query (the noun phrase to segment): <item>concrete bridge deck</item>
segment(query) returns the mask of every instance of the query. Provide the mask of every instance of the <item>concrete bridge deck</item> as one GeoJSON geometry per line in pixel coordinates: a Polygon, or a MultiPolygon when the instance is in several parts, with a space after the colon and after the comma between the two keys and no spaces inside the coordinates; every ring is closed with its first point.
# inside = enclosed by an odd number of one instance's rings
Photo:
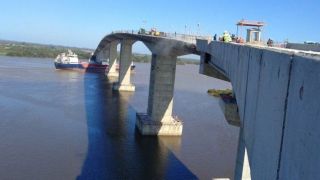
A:
{"type": "Polygon", "coordinates": [[[213,38],[209,36],[195,36],[191,35],[171,34],[167,33],[161,36],[157,36],[144,34],[140,34],[136,31],[115,31],[110,34],[106,35],[100,42],[94,53],[97,57],[102,51],[106,51],[112,43],[110,42],[115,42],[120,43],[121,40],[128,39],[132,40],[133,42],[140,41],[144,43],[148,48],[151,52],[158,51],[162,50],[162,53],[168,53],[179,55],[177,56],[188,54],[200,54],[196,49],[195,43],[197,39],[205,39],[209,40],[213,38]]]}
{"type": "Polygon", "coordinates": [[[200,73],[231,82],[236,97],[241,122],[237,164],[235,179],[247,178],[258,179],[320,179],[318,171],[320,167],[320,157],[318,153],[320,149],[320,97],[316,93],[320,88],[320,59],[319,55],[306,52],[297,52],[288,50],[226,43],[208,40],[204,38],[193,41],[171,37],[162,37],[137,34],[133,32],[119,32],[110,34],[103,38],[95,52],[98,59],[109,59],[110,68],[107,77],[118,76],[118,83],[113,85],[115,90],[124,91],[134,91],[134,86],[130,80],[130,69],[132,49],[132,44],[137,41],[142,41],[152,53],[148,106],[147,113],[137,113],[137,126],[143,135],[182,135],[182,122],[172,117],[173,96],[176,62],[177,56],[189,54],[201,54],[200,73]],[[115,72],[114,63],[117,57],[117,46],[121,42],[120,59],[120,73],[115,72]]]}

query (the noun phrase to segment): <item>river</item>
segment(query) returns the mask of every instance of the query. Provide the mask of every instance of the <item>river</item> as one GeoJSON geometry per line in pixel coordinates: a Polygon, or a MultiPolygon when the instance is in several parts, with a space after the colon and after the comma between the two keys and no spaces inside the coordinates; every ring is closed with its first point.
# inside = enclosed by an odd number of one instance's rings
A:
{"type": "Polygon", "coordinates": [[[176,74],[173,113],[179,117],[184,123],[183,135],[179,137],[142,137],[135,128],[135,112],[146,112],[147,107],[150,64],[136,63],[136,69],[132,76],[132,80],[136,87],[136,91],[132,93],[111,91],[111,81],[101,74],[76,71],[55,70],[52,59],[6,57],[0,56],[0,180],[15,179],[51,180],[78,179],[194,179],[232,178],[234,171],[238,136],[239,132],[238,128],[228,125],[219,107],[217,98],[207,95],[206,91],[211,88],[231,88],[229,83],[198,74],[198,65],[178,65],[176,74]]]}

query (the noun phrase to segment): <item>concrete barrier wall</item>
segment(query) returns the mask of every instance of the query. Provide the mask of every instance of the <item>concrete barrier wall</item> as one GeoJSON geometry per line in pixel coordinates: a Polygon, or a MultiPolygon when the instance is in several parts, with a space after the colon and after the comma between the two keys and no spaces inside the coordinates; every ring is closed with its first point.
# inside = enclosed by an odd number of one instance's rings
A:
{"type": "Polygon", "coordinates": [[[196,44],[197,50],[199,51],[206,52],[207,50],[207,49],[209,42],[208,40],[197,39],[196,44]]]}
{"type": "Polygon", "coordinates": [[[282,130],[285,112],[286,97],[288,88],[291,55],[286,54],[282,54],[260,49],[251,49],[250,52],[247,87],[247,92],[245,102],[244,130],[244,134],[248,153],[249,161],[252,166],[252,177],[255,179],[259,179],[263,178],[268,179],[276,179],[282,140],[282,130]]]}
{"type": "Polygon", "coordinates": [[[310,51],[315,51],[320,52],[320,44],[309,44],[293,43],[287,43],[286,48],[301,50],[310,51]]]}
{"type": "Polygon", "coordinates": [[[320,169],[320,156],[315,153],[320,152],[320,96],[314,98],[315,94],[320,88],[320,61],[304,57],[297,57],[290,53],[278,52],[235,44],[218,42],[215,41],[210,43],[207,53],[212,55],[211,61],[217,66],[225,71],[226,75],[230,78],[236,97],[239,108],[239,111],[251,170],[251,175],[253,179],[277,179],[279,175],[284,179],[293,179],[297,177],[303,178],[303,173],[309,173],[309,177],[315,179],[320,179],[320,173],[316,173],[316,169],[320,169]],[[300,91],[302,91],[302,100],[300,91]]]}
{"type": "Polygon", "coordinates": [[[287,112],[284,129],[284,133],[283,150],[281,160],[280,175],[280,179],[290,179],[294,180],[303,179],[320,179],[320,101],[320,97],[318,93],[320,89],[320,59],[311,58],[298,56],[294,56],[293,58],[288,97],[287,112]]]}

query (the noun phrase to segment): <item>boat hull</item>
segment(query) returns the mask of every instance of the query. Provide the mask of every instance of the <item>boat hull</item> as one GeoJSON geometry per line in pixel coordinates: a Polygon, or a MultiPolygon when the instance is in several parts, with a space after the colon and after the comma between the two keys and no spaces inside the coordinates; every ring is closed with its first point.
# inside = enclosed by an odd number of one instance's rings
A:
{"type": "Polygon", "coordinates": [[[72,69],[75,70],[79,69],[93,71],[102,71],[104,72],[108,66],[108,65],[95,64],[85,63],[71,64],[67,64],[59,63],[55,62],[54,65],[55,63],[55,68],[58,69],[64,69],[68,70],[72,69]]]}
{"type": "MultiPolygon", "coordinates": [[[[55,62],[55,68],[58,69],[67,69],[65,70],[72,69],[82,69],[90,71],[104,71],[108,70],[108,65],[97,64],[93,64],[85,62],[80,63],[76,64],[67,64],[59,63],[55,62]]],[[[131,65],[131,70],[133,70],[135,69],[135,65],[131,65]]],[[[118,65],[116,69],[119,70],[119,69],[118,65]]]]}
{"type": "Polygon", "coordinates": [[[131,65],[131,70],[134,70],[135,69],[135,65],[131,65]]]}
{"type": "Polygon", "coordinates": [[[54,64],[56,69],[83,69],[85,68],[81,65],[83,64],[67,64],[59,63],[55,62],[54,64]]]}
{"type": "Polygon", "coordinates": [[[82,67],[87,70],[99,71],[103,71],[104,72],[108,67],[108,65],[99,64],[83,63],[82,62],[82,67]]]}

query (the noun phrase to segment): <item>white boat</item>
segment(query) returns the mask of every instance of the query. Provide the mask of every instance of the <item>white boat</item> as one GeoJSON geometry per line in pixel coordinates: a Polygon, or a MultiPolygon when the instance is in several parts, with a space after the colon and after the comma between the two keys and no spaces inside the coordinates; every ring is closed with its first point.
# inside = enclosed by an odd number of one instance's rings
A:
{"type": "Polygon", "coordinates": [[[57,56],[54,62],[56,69],[71,69],[78,68],[83,69],[83,67],[82,63],[79,62],[78,56],[69,49],[68,52],[69,53],[62,53],[57,56]]]}

